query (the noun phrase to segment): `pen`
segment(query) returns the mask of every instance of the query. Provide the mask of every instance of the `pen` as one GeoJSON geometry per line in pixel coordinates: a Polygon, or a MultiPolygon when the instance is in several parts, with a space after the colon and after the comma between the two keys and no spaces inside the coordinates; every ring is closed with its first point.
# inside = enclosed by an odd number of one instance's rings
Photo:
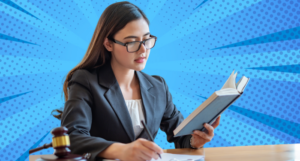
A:
{"type": "MultiPolygon", "coordinates": [[[[145,129],[147,133],[150,138],[151,141],[154,142],[154,140],[151,134],[150,133],[150,132],[145,124],[143,120],[141,120],[142,125],[143,123],[144,129],[145,129]]],[[[158,153],[157,153],[160,158],[161,160],[161,155],[158,153]]]]}

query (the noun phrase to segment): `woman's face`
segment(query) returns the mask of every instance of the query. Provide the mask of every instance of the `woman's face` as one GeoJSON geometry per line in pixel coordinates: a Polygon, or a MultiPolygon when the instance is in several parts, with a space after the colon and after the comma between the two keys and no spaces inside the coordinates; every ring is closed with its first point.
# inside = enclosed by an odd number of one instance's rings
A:
{"type": "MultiPolygon", "coordinates": [[[[111,47],[112,59],[111,61],[112,65],[117,66],[122,68],[131,69],[138,71],[140,71],[144,69],[150,53],[150,49],[146,49],[143,43],[141,45],[138,51],[131,53],[128,52],[125,46],[111,42],[111,47]]],[[[125,43],[135,41],[142,41],[146,39],[149,39],[150,37],[149,27],[146,21],[142,18],[140,18],[140,19],[129,22],[126,26],[115,34],[114,39],[123,43],[125,43]]]]}

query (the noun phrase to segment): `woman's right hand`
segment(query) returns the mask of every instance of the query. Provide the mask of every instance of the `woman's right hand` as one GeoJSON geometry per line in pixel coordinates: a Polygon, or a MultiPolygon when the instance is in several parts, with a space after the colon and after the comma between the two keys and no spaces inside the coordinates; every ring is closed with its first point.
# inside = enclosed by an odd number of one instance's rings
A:
{"type": "Polygon", "coordinates": [[[141,138],[138,139],[131,143],[125,144],[124,148],[119,159],[123,161],[140,161],[151,160],[153,157],[156,161],[159,157],[158,154],[162,154],[163,152],[163,151],[158,145],[151,141],[141,138]]]}

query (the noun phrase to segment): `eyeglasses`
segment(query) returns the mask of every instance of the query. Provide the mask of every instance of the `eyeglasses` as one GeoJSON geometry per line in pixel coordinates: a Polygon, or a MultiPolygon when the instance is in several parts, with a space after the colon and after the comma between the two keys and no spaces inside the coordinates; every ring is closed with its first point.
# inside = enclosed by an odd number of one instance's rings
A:
{"type": "Polygon", "coordinates": [[[131,52],[135,52],[139,50],[142,43],[143,43],[146,49],[150,49],[153,48],[157,39],[157,37],[152,35],[150,35],[150,38],[142,41],[134,41],[126,43],[123,43],[112,38],[108,38],[110,37],[107,38],[115,43],[119,44],[123,46],[126,46],[128,52],[133,53],[131,52]]]}

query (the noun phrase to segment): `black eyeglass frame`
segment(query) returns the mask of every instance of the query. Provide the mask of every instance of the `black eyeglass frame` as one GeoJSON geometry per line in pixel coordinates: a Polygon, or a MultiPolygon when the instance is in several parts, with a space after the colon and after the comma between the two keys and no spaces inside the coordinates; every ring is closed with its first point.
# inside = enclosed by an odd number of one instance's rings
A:
{"type": "MultiPolygon", "coordinates": [[[[154,44],[152,48],[155,46],[157,38],[156,36],[150,35],[150,38],[142,41],[135,41],[124,43],[123,43],[112,38],[108,37],[108,39],[115,43],[119,44],[123,46],[126,46],[127,52],[132,53],[138,51],[140,49],[142,42],[145,46],[145,41],[150,40],[148,39],[153,39],[154,37],[155,41],[154,44]],[[140,43],[138,49],[135,51],[133,51],[129,52],[128,50],[128,46],[127,45],[131,43],[136,43],[134,42],[139,42],[140,43]]],[[[148,49],[152,49],[150,48],[145,48],[148,49]]]]}

